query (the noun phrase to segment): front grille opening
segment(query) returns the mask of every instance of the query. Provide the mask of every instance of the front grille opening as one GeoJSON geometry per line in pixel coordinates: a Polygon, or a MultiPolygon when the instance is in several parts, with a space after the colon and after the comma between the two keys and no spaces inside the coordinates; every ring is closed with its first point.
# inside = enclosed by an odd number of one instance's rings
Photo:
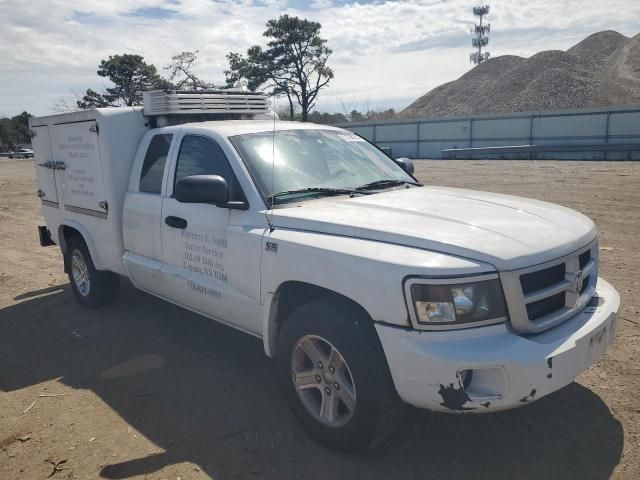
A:
{"type": "Polygon", "coordinates": [[[582,269],[587,265],[591,258],[591,252],[592,251],[588,250],[579,255],[579,263],[580,269],[582,269]]]}
{"type": "Polygon", "coordinates": [[[566,267],[565,263],[561,263],[552,267],[537,271],[521,275],[520,280],[523,292],[525,295],[532,292],[546,288],[559,283],[565,279],[566,267]]]}
{"type": "Polygon", "coordinates": [[[527,313],[530,320],[535,320],[557,311],[565,306],[565,292],[561,292],[552,296],[533,302],[526,305],[527,313]]]}

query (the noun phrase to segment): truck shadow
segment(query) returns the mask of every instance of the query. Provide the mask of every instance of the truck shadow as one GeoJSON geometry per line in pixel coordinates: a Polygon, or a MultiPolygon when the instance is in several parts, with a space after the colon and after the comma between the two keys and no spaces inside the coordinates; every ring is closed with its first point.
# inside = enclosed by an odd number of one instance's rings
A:
{"type": "Polygon", "coordinates": [[[413,410],[394,437],[382,448],[353,455],[340,455],[312,441],[292,417],[280,392],[260,341],[125,286],[118,304],[101,310],[88,310],[76,304],[67,285],[23,295],[23,302],[0,310],[0,340],[3,352],[0,367],[0,390],[12,391],[55,378],[75,389],[90,389],[127,422],[164,451],[148,457],[113,462],[94,474],[111,480],[149,474],[174,463],[193,462],[213,478],[361,478],[365,479],[392,478],[609,478],[621,458],[624,430],[599,397],[589,390],[575,383],[555,394],[517,410],[496,414],[457,416],[413,410]]]}

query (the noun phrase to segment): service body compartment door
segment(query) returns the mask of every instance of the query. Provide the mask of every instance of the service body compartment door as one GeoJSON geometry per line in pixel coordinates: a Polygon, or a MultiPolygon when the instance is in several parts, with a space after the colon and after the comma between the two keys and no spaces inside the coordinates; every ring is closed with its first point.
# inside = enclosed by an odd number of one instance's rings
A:
{"type": "Polygon", "coordinates": [[[38,185],[38,194],[44,205],[58,208],[58,197],[56,187],[51,146],[49,135],[48,126],[39,126],[31,128],[36,135],[32,138],[32,143],[37,171],[38,185]]]}
{"type": "Polygon", "coordinates": [[[72,123],[51,126],[52,147],[56,181],[59,186],[65,209],[79,213],[83,213],[101,217],[106,216],[106,200],[102,168],[100,160],[97,125],[95,121],[72,123]]]}

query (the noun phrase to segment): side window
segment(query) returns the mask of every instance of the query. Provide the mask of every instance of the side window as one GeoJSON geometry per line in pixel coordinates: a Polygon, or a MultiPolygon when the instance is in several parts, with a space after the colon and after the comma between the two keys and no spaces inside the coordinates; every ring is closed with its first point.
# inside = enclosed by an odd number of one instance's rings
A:
{"type": "Polygon", "coordinates": [[[244,201],[245,199],[240,186],[231,168],[227,158],[219,144],[211,139],[205,137],[192,135],[188,135],[183,138],[179,152],[174,185],[180,180],[185,177],[195,175],[218,175],[227,180],[230,190],[230,200],[239,201],[244,201]]]}
{"type": "Polygon", "coordinates": [[[158,134],[152,138],[145,156],[140,177],[139,192],[155,193],[157,194],[161,193],[162,180],[166,161],[173,135],[169,134],[158,134]]]}

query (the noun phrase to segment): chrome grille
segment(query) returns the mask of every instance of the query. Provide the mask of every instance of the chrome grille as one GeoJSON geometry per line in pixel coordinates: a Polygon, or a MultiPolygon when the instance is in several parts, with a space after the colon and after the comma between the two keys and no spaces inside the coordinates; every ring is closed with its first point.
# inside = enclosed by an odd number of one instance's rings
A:
{"type": "Polygon", "coordinates": [[[514,328],[527,332],[537,332],[545,330],[565,321],[587,305],[595,292],[598,266],[598,243],[594,240],[591,244],[571,254],[553,261],[520,270],[500,274],[509,310],[509,315],[514,328]]]}

